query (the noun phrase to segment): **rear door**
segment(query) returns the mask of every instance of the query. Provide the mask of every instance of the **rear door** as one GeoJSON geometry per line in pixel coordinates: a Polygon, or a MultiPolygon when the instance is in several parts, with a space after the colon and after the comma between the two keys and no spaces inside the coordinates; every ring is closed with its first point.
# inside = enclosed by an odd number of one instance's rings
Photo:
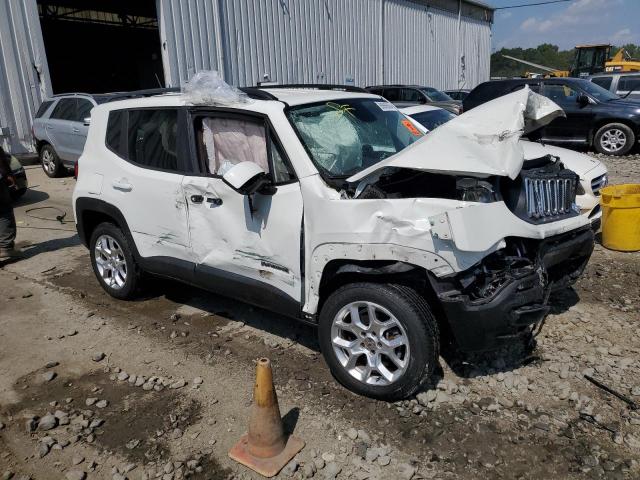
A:
{"type": "Polygon", "coordinates": [[[141,256],[163,262],[171,261],[177,267],[190,261],[187,207],[182,189],[182,180],[185,172],[191,172],[190,157],[186,152],[187,144],[185,140],[187,133],[184,120],[185,110],[174,108],[148,108],[144,109],[118,110],[110,112],[105,141],[111,161],[104,161],[104,168],[98,172],[103,196],[123,213],[141,256]]]}
{"type": "Polygon", "coordinates": [[[89,100],[85,98],[77,98],[76,103],[76,110],[72,125],[71,125],[70,148],[72,160],[76,162],[82,153],[87,138],[89,123],[84,121],[90,117],[91,111],[95,105],[89,100]]]}
{"type": "Polygon", "coordinates": [[[192,253],[196,266],[196,278],[203,282],[213,282],[216,290],[251,303],[272,308],[278,302],[290,313],[295,314],[299,309],[302,289],[301,270],[302,221],[303,205],[300,186],[282,148],[266,117],[231,111],[212,111],[194,113],[193,120],[193,143],[203,171],[202,175],[184,177],[183,187],[188,203],[190,240],[192,253]],[[252,161],[270,174],[277,191],[272,195],[254,194],[251,198],[236,191],[222,179],[222,175],[234,165],[243,161],[252,161]]]}
{"type": "Polygon", "coordinates": [[[545,139],[550,141],[584,143],[588,142],[588,137],[592,124],[594,114],[592,104],[582,105],[577,101],[579,97],[583,92],[563,82],[548,81],[544,81],[542,90],[542,94],[557,103],[565,112],[566,118],[561,117],[557,118],[545,127],[543,134],[545,139]]]}
{"type": "Polygon", "coordinates": [[[45,121],[45,130],[46,136],[60,158],[68,162],[75,161],[76,158],[73,153],[73,134],[72,130],[76,117],[76,98],[64,98],[60,99],[54,108],[48,120],[45,121]]]}

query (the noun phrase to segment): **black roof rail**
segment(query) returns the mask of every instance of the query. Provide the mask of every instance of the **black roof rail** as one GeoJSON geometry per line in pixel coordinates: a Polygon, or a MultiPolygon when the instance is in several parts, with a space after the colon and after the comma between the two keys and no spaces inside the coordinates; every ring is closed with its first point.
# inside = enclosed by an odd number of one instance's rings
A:
{"type": "Polygon", "coordinates": [[[92,95],[94,98],[102,100],[104,103],[127,99],[148,97],[151,96],[160,95],[168,93],[176,93],[181,91],[179,87],[171,87],[169,88],[162,88],[148,89],[125,92],[118,92],[92,95]]]}
{"type": "Polygon", "coordinates": [[[272,94],[263,90],[259,87],[240,87],[239,90],[240,90],[251,98],[259,100],[278,100],[278,98],[272,94]]]}
{"type": "Polygon", "coordinates": [[[303,89],[326,90],[337,90],[349,92],[368,93],[364,88],[349,85],[329,84],[279,84],[275,85],[268,85],[252,87],[258,89],[303,89]]]}

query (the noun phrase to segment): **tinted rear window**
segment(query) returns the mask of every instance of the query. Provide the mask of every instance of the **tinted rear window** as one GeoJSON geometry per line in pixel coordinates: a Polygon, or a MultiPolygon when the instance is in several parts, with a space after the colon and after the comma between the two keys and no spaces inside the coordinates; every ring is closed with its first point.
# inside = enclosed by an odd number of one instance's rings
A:
{"type": "Polygon", "coordinates": [[[592,82],[608,90],[610,89],[612,82],[613,78],[611,77],[596,77],[591,79],[592,82]]]}
{"type": "Polygon", "coordinates": [[[618,91],[629,91],[633,90],[635,91],[640,90],[640,75],[635,75],[631,76],[621,76],[619,80],[618,87],[618,91]]]}
{"type": "Polygon", "coordinates": [[[127,150],[129,160],[141,166],[156,169],[172,171],[178,171],[177,147],[177,109],[148,109],[146,110],[130,110],[128,122],[128,146],[127,150]]]}
{"type": "Polygon", "coordinates": [[[123,122],[126,112],[121,110],[118,110],[110,112],[108,120],[105,143],[110,150],[122,157],[125,157],[126,153],[126,149],[125,148],[126,144],[122,137],[123,127],[123,122]]]}
{"type": "Polygon", "coordinates": [[[41,104],[36,113],[35,118],[41,118],[44,114],[54,102],[55,101],[49,100],[51,101],[45,101],[41,104]]]}
{"type": "Polygon", "coordinates": [[[76,112],[76,100],[73,98],[63,98],[58,102],[50,116],[53,119],[74,121],[76,112]]]}

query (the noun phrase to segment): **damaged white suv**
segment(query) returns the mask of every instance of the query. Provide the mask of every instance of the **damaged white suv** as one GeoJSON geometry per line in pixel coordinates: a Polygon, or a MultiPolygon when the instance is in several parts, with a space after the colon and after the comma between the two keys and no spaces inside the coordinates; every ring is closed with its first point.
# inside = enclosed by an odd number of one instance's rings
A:
{"type": "Polygon", "coordinates": [[[578,177],[553,156],[544,156],[523,166],[523,153],[518,141],[523,131],[562,114],[560,107],[526,88],[478,107],[425,136],[390,103],[378,96],[347,88],[247,88],[242,95],[217,96],[174,94],[109,103],[95,107],[74,193],[75,216],[79,235],[90,250],[93,269],[106,292],[124,300],[135,295],[143,272],[174,278],[317,325],[320,347],[336,379],[355,392],[380,399],[400,399],[413,394],[433,372],[439,357],[440,332],[449,332],[461,351],[490,349],[528,334],[546,316],[550,291],[572,284],[581,273],[593,249],[593,234],[588,221],[574,206],[578,177]]]}

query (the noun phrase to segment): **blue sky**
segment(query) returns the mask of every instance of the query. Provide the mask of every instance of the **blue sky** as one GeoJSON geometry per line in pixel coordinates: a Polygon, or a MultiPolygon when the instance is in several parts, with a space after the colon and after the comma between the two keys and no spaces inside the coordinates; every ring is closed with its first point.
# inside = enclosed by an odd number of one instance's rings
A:
{"type": "MultiPolygon", "coordinates": [[[[640,0],[573,0],[569,2],[496,11],[493,29],[493,49],[521,47],[533,47],[543,43],[557,44],[561,49],[569,49],[578,44],[599,43],[610,43],[617,45],[628,43],[640,44],[640,0]]],[[[535,3],[544,0],[487,0],[494,8],[529,3],[535,3]]]]}

